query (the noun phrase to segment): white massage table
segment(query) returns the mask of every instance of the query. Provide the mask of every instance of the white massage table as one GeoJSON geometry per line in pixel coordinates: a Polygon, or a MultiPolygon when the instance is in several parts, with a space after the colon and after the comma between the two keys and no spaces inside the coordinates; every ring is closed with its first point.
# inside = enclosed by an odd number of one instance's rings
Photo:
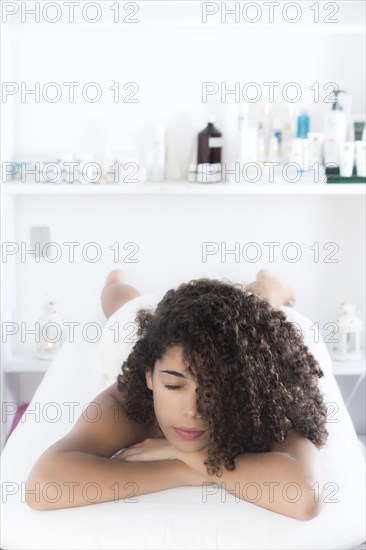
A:
{"type": "MultiPolygon", "coordinates": [[[[50,511],[36,511],[29,508],[24,499],[25,482],[32,467],[43,451],[69,431],[86,404],[113,382],[121,361],[126,357],[133,344],[113,344],[113,332],[109,327],[117,320],[123,328],[127,322],[133,322],[135,313],[139,307],[156,304],[164,293],[156,293],[135,298],[109,319],[99,343],[93,344],[84,342],[66,343],[52,363],[36,392],[28,410],[9,439],[2,454],[2,491],[1,546],[2,550],[23,549],[189,549],[346,549],[362,543],[365,539],[365,464],[355,431],[331,369],[331,362],[324,342],[313,343],[313,332],[306,329],[313,323],[290,308],[283,308],[289,319],[298,323],[303,327],[306,343],[316,357],[325,373],[325,378],[319,381],[328,403],[334,403],[330,408],[334,422],[328,422],[329,439],[326,447],[321,452],[325,467],[325,501],[320,515],[309,521],[299,521],[261,508],[254,504],[238,499],[216,486],[210,486],[211,492],[203,497],[201,487],[181,487],[148,494],[124,501],[95,504],[82,507],[50,511]],[[38,419],[29,412],[38,408],[40,414],[38,419]],[[72,402],[77,404],[72,418],[72,402]]],[[[131,334],[131,325],[127,325],[126,334],[131,334]]],[[[104,323],[103,317],[99,313],[99,322],[104,323]]]]}

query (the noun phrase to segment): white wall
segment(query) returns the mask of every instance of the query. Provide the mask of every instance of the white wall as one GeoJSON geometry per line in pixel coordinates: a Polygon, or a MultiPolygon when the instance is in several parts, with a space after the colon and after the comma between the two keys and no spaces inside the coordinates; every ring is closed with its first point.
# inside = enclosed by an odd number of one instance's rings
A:
{"type": "MultiPolygon", "coordinates": [[[[269,99],[269,93],[263,82],[280,82],[276,88],[273,115],[283,117],[287,103],[282,96],[283,86],[290,82],[299,83],[303,96],[296,104],[297,109],[308,107],[311,117],[311,129],[323,130],[323,116],[331,107],[323,101],[332,89],[322,89],[327,82],[334,82],[352,94],[352,112],[365,112],[364,82],[360,82],[360,72],[365,65],[364,34],[338,34],[342,23],[362,24],[363,2],[340,2],[339,24],[305,26],[312,12],[303,4],[303,18],[296,24],[284,24],[281,17],[273,24],[249,23],[235,24],[230,17],[225,25],[216,16],[206,24],[201,23],[201,2],[140,2],[140,23],[132,25],[107,23],[105,18],[93,26],[84,22],[47,24],[43,21],[32,25],[32,18],[27,16],[27,24],[14,21],[13,42],[13,79],[18,83],[25,82],[29,89],[38,81],[41,87],[50,82],[57,82],[64,93],[58,103],[49,103],[43,99],[37,104],[31,95],[22,103],[19,93],[14,96],[14,153],[17,158],[53,159],[63,152],[69,151],[77,155],[90,150],[101,161],[105,148],[135,150],[144,164],[146,150],[150,145],[152,126],[159,119],[166,123],[170,137],[177,149],[182,173],[186,172],[196,133],[205,126],[207,115],[213,110],[217,115],[217,126],[223,131],[225,139],[224,156],[226,160],[235,160],[238,105],[234,96],[229,94],[223,103],[218,92],[208,103],[202,103],[202,82],[224,83],[230,89],[239,81],[241,90],[247,82],[255,82],[261,86],[264,99],[269,99]],[[139,89],[136,98],[138,103],[114,103],[110,86],[116,83],[137,82],[139,89]],[[104,94],[98,103],[89,103],[81,98],[80,89],[88,82],[98,82],[104,94]],[[68,102],[68,90],[63,82],[79,82],[74,103],[68,102]],[[314,103],[314,92],[309,89],[317,82],[320,88],[319,102],[314,103]],[[327,36],[321,29],[329,31],[327,36]]],[[[260,102],[252,104],[251,117],[255,124],[260,107],[260,102]]],[[[105,15],[110,3],[103,1],[105,15]]],[[[322,20],[329,12],[323,11],[322,20]]]]}
{"type": "Polygon", "coordinates": [[[19,197],[16,211],[17,241],[30,248],[29,230],[33,225],[50,226],[51,240],[59,244],[60,261],[52,264],[43,259],[37,264],[31,256],[26,256],[26,263],[18,263],[19,319],[33,322],[39,314],[42,303],[47,299],[61,300],[68,320],[78,320],[99,308],[99,294],[107,272],[117,267],[125,271],[127,281],[142,292],[149,292],[159,288],[166,288],[196,277],[227,277],[239,282],[251,281],[260,267],[271,268],[295,289],[298,299],[298,309],[322,325],[335,319],[339,302],[344,300],[355,301],[364,317],[363,279],[364,275],[364,204],[359,196],[348,198],[345,210],[345,197],[299,197],[213,196],[138,196],[124,195],[116,197],[70,196],[57,197],[57,204],[52,197],[19,197]],[[219,251],[202,261],[203,242],[217,243],[219,251]],[[96,250],[83,248],[90,242],[97,242],[102,256],[98,262],[92,264],[96,250]],[[124,244],[136,242],[138,250],[133,257],[138,263],[128,263],[127,255],[134,250],[132,246],[123,250],[124,244]],[[75,249],[75,263],[70,263],[69,247],[64,242],[81,242],[75,249]],[[235,250],[235,243],[239,243],[240,259],[231,254],[221,257],[221,251],[235,250]],[[110,248],[116,242],[120,243],[120,261],[116,264],[114,253],[110,248]],[[269,254],[269,242],[281,244],[275,246],[273,264],[269,254]],[[245,247],[249,243],[258,243],[261,255],[255,263],[258,247],[245,247]],[[319,243],[319,261],[315,255],[313,243],[319,243]],[[297,242],[297,250],[293,247],[286,248],[289,242],[297,242]],[[327,243],[336,243],[328,249],[324,248],[327,243]],[[291,262],[300,254],[299,261],[291,262]],[[330,263],[331,258],[338,262],[330,263]]]}
{"type": "MultiPolygon", "coordinates": [[[[9,79],[32,88],[35,83],[57,82],[65,93],[58,103],[36,102],[31,95],[23,103],[19,94],[5,104],[10,139],[5,153],[16,158],[53,159],[65,151],[77,156],[89,150],[100,161],[106,148],[136,150],[143,165],[154,122],[163,120],[176,147],[182,174],[185,176],[197,132],[206,124],[206,115],[214,109],[225,138],[224,157],[228,162],[236,159],[236,123],[238,107],[232,94],[222,103],[219,95],[202,104],[201,91],[203,81],[226,83],[227,87],[255,81],[263,87],[263,99],[268,98],[268,88],[262,86],[266,82],[288,83],[297,81],[303,92],[303,99],[295,107],[309,107],[312,130],[323,130],[323,115],[331,106],[323,100],[332,89],[322,90],[326,82],[334,82],[351,93],[353,113],[365,112],[365,82],[360,76],[365,65],[364,34],[357,32],[365,8],[362,2],[339,2],[338,24],[314,24],[307,2],[302,4],[302,19],[296,24],[287,24],[279,14],[271,25],[266,14],[258,23],[236,22],[229,15],[226,24],[220,23],[220,14],[202,23],[202,4],[194,2],[140,2],[137,24],[112,24],[110,2],[101,3],[103,17],[95,26],[76,16],[75,24],[68,23],[64,7],[60,23],[33,22],[34,16],[26,14],[26,22],[21,22],[21,10],[3,27],[9,56],[5,69],[9,79]],[[103,91],[103,99],[97,103],[86,103],[77,90],[75,103],[68,103],[64,82],[80,82],[82,86],[91,81],[98,82],[103,91]],[[118,81],[139,83],[138,104],[114,103],[108,87],[118,81]],[[314,103],[313,92],[308,88],[316,82],[320,85],[320,103],[314,103]]],[[[141,197],[121,196],[117,198],[67,197],[56,199],[18,198],[16,227],[18,240],[28,243],[31,226],[50,225],[52,240],[108,243],[134,241],[141,247],[139,263],[124,265],[130,282],[142,290],[151,290],[158,284],[165,286],[201,274],[253,277],[257,268],[269,262],[254,264],[202,264],[200,257],[201,240],[254,242],[279,241],[282,245],[297,240],[304,250],[302,261],[292,265],[279,259],[272,266],[294,285],[303,299],[309,314],[315,318],[332,317],[340,300],[353,299],[363,308],[362,282],[363,208],[361,199],[321,198],[265,198],[141,197]],[[304,251],[315,242],[338,242],[340,264],[314,264],[311,251],[304,251]],[[336,286],[327,286],[330,279],[336,286]]],[[[59,294],[69,315],[78,315],[79,299],[73,299],[88,288],[88,300],[95,300],[106,271],[114,266],[109,251],[97,265],[82,263],[77,267],[65,261],[53,265],[25,263],[18,266],[19,317],[29,319],[38,313],[44,298],[59,294]]],[[[283,117],[287,103],[277,90],[272,113],[283,117]]],[[[261,103],[254,103],[250,118],[255,124],[261,103]]],[[[321,20],[332,13],[321,8],[321,20]]]]}
{"type": "MultiPolygon", "coordinates": [[[[280,89],[288,82],[296,82],[302,87],[303,97],[296,106],[309,108],[312,130],[323,130],[323,115],[331,108],[323,99],[332,89],[322,89],[330,81],[352,94],[352,113],[365,113],[365,57],[363,25],[365,6],[364,2],[338,2],[340,24],[316,25],[311,23],[309,3],[301,2],[304,18],[293,26],[277,19],[274,24],[223,23],[217,18],[201,23],[201,2],[138,2],[140,23],[115,25],[106,15],[112,2],[102,2],[103,20],[94,26],[77,19],[73,25],[63,21],[58,24],[21,22],[18,15],[3,26],[7,57],[2,80],[33,87],[35,83],[57,82],[65,92],[64,82],[97,82],[103,90],[103,99],[97,103],[87,103],[77,94],[75,103],[68,102],[64,95],[58,103],[36,102],[29,95],[24,103],[18,94],[3,105],[6,145],[2,144],[3,160],[51,160],[69,151],[77,158],[88,150],[101,162],[105,150],[135,150],[142,165],[150,145],[154,123],[161,120],[167,125],[169,142],[176,147],[181,173],[185,177],[197,133],[205,126],[207,115],[214,110],[225,139],[224,160],[235,161],[238,105],[231,95],[222,103],[219,94],[204,104],[201,96],[202,82],[226,83],[227,87],[256,81],[263,89],[263,99],[269,99],[263,82],[280,82],[280,89]],[[138,104],[114,103],[108,86],[117,83],[135,82],[139,85],[138,104]],[[320,101],[315,103],[310,88],[316,82],[320,88],[320,101]]],[[[60,300],[66,320],[88,320],[99,307],[99,293],[107,272],[116,266],[125,270],[127,281],[143,292],[168,287],[199,276],[224,277],[237,281],[250,281],[260,267],[270,267],[294,288],[298,297],[298,309],[322,326],[336,317],[338,304],[344,300],[354,301],[364,319],[364,200],[360,197],[170,196],[69,196],[19,196],[15,206],[15,240],[30,247],[29,232],[32,226],[50,226],[51,239],[62,247],[63,259],[55,264],[16,259],[16,296],[9,294],[5,314],[14,320],[32,324],[40,314],[45,299],[60,300]],[[225,264],[217,255],[203,264],[201,250],[203,241],[226,243],[227,247],[255,242],[262,246],[263,258],[257,263],[237,262],[229,255],[225,264]],[[88,263],[77,253],[77,262],[69,263],[63,242],[79,242],[83,245],[95,240],[102,248],[102,259],[97,263],[88,263]],[[302,248],[302,258],[296,263],[287,262],[276,252],[274,264],[270,262],[264,242],[280,242],[279,250],[293,240],[302,248]],[[114,263],[110,246],[116,243],[136,242],[139,246],[138,263],[114,263]],[[337,263],[325,263],[324,245],[330,242],[338,245],[337,263]],[[320,244],[321,261],[316,262],[310,248],[315,242],[320,244]]],[[[277,91],[271,113],[283,117],[287,103],[277,91]]],[[[251,122],[255,124],[260,107],[259,102],[251,108],[251,122]]],[[[33,347],[29,338],[25,345],[33,347]]]]}

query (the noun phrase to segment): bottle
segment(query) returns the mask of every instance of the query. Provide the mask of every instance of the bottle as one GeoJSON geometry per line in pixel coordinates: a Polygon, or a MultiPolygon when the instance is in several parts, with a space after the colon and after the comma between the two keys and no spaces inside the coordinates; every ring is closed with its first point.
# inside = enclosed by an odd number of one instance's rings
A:
{"type": "Polygon", "coordinates": [[[164,181],[165,177],[166,153],[166,145],[165,128],[163,124],[159,124],[155,126],[153,140],[153,144],[152,149],[149,153],[150,169],[149,180],[152,182],[160,182],[164,181]]]}
{"type": "Polygon", "coordinates": [[[221,163],[222,147],[223,140],[222,139],[222,134],[214,125],[215,119],[215,115],[210,115],[207,126],[198,134],[198,141],[197,164],[204,164],[208,163],[210,164],[221,163]]]}
{"type": "Polygon", "coordinates": [[[269,148],[269,144],[271,131],[271,127],[270,106],[269,102],[265,102],[261,108],[261,113],[258,121],[257,130],[257,158],[260,163],[266,162],[268,158],[269,148]]]}
{"type": "Polygon", "coordinates": [[[239,108],[238,123],[238,151],[237,158],[241,165],[247,163],[248,149],[248,104],[245,102],[240,104],[239,108]]]}
{"type": "Polygon", "coordinates": [[[294,146],[294,141],[296,137],[296,127],[295,108],[293,104],[288,104],[284,121],[282,133],[281,148],[282,158],[282,162],[285,164],[289,162],[292,154],[292,150],[294,146]]]}
{"type": "Polygon", "coordinates": [[[325,117],[324,136],[324,159],[325,165],[333,164],[334,165],[339,166],[339,143],[345,141],[347,136],[347,116],[338,100],[339,93],[348,93],[342,90],[335,90],[334,94],[336,97],[331,110],[325,117]]]}
{"type": "Polygon", "coordinates": [[[314,166],[315,164],[319,165],[323,165],[323,143],[324,137],[323,133],[319,132],[308,132],[309,152],[309,163],[310,167],[314,166]]]}
{"type": "Polygon", "coordinates": [[[309,140],[301,138],[295,138],[292,146],[289,161],[290,163],[294,163],[298,165],[298,169],[300,173],[309,171],[309,140]]]}
{"type": "Polygon", "coordinates": [[[191,163],[189,164],[188,175],[188,182],[191,183],[195,183],[197,180],[197,164],[195,163],[191,163]]]}
{"type": "Polygon", "coordinates": [[[273,120],[271,132],[269,141],[268,150],[268,162],[278,162],[281,155],[281,144],[282,132],[280,128],[280,122],[278,118],[274,118],[273,120]]]}
{"type": "Polygon", "coordinates": [[[300,139],[307,139],[310,128],[310,118],[305,109],[303,109],[297,119],[297,138],[300,139]]]}
{"type": "Polygon", "coordinates": [[[201,183],[213,183],[221,181],[221,167],[222,145],[223,143],[222,134],[214,125],[215,119],[215,115],[210,115],[207,126],[198,134],[197,157],[197,181],[201,183]]]}
{"type": "Polygon", "coordinates": [[[273,132],[270,138],[269,143],[268,152],[267,159],[268,157],[268,162],[273,163],[278,162],[279,154],[279,142],[278,138],[274,132],[273,132]]]}
{"type": "Polygon", "coordinates": [[[257,162],[257,128],[249,125],[249,108],[247,103],[240,104],[240,109],[238,119],[238,149],[237,158],[242,168],[244,164],[249,163],[257,162]]]}

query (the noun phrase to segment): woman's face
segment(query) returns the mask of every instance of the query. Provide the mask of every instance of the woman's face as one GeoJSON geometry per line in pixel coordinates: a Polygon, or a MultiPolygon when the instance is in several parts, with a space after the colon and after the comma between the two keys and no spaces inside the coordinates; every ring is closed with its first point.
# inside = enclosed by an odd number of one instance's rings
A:
{"type": "Polygon", "coordinates": [[[183,452],[195,452],[207,447],[207,431],[201,419],[197,418],[196,399],[196,385],[193,379],[189,376],[182,359],[182,350],[180,346],[174,346],[168,350],[162,359],[156,361],[153,376],[150,371],[146,371],[146,380],[148,388],[153,391],[153,398],[155,415],[161,430],[172,445],[183,452]],[[195,430],[202,433],[184,433],[178,428],[195,430]]]}

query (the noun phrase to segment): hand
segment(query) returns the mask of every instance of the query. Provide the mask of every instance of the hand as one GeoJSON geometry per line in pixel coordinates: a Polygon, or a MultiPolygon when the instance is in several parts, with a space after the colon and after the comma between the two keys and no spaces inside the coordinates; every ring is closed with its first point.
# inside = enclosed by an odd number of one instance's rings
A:
{"type": "Polygon", "coordinates": [[[186,471],[185,477],[187,485],[195,486],[199,486],[210,481],[207,477],[207,472],[203,462],[207,457],[206,451],[202,450],[194,453],[184,453],[178,450],[164,438],[155,439],[149,438],[124,450],[115,458],[124,461],[142,461],[177,460],[181,462],[186,471]]]}
{"type": "Polygon", "coordinates": [[[179,459],[178,456],[179,451],[174,446],[169,443],[165,437],[157,439],[148,438],[143,441],[123,450],[118,456],[118,460],[129,461],[153,461],[171,459],[179,459]]]}
{"type": "Polygon", "coordinates": [[[213,480],[208,478],[207,469],[204,463],[207,459],[207,449],[206,447],[198,451],[190,453],[185,453],[181,451],[176,450],[175,455],[177,459],[183,462],[203,478],[204,481],[211,481],[213,480]]]}

